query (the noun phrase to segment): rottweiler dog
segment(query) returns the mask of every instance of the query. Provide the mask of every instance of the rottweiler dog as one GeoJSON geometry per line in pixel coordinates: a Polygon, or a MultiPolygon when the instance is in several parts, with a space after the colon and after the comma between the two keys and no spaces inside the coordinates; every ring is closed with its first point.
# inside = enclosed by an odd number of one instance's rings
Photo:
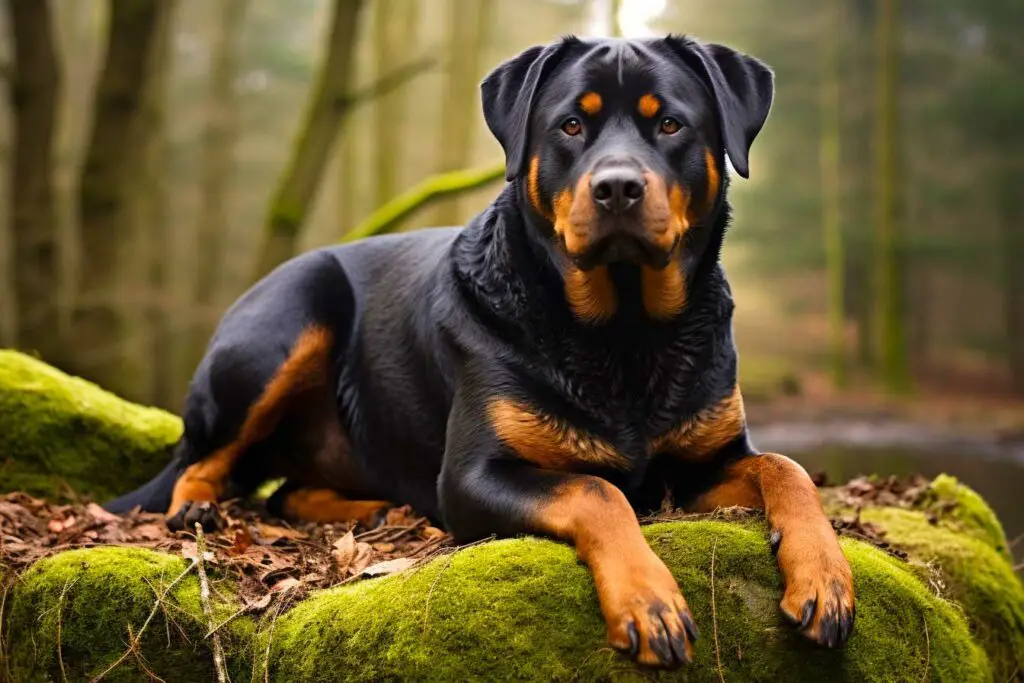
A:
{"type": "Polygon", "coordinates": [[[184,434],[168,467],[150,483],[110,504],[109,510],[166,510],[173,529],[215,523],[213,502],[251,491],[270,476],[288,481],[270,501],[282,516],[322,522],[355,519],[371,526],[394,500],[435,518],[460,541],[491,535],[542,534],[571,543],[592,572],[610,643],[645,665],[673,667],[690,661],[698,629],[676,581],[642,536],[636,513],[658,509],[666,499],[693,512],[737,505],[764,510],[785,587],[780,609],[808,638],[829,648],[844,644],[855,620],[852,575],[809,476],[790,458],[757,452],[748,437],[731,325],[733,302],[719,255],[730,214],[726,156],[739,176],[748,177],[748,149],[769,115],[774,77],[764,63],[725,47],[673,36],[647,40],[586,40],[569,37],[527,50],[496,68],[481,84],[485,123],[505,150],[508,182],[494,203],[462,229],[428,229],[313,251],[287,262],[254,286],[226,312],[195,374],[186,405],[184,434]]]}

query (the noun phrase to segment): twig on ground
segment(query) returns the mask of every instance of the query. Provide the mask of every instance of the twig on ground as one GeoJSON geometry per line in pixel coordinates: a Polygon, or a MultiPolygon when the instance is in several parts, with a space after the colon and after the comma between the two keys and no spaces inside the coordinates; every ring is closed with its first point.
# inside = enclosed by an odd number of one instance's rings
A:
{"type": "Polygon", "coordinates": [[[721,661],[718,635],[717,618],[715,591],[715,560],[717,545],[717,536],[714,541],[711,560],[711,570],[710,574],[711,588],[711,602],[713,625],[713,631],[717,669],[720,681],[724,683],[724,673],[721,661]]]}
{"type": "Polygon", "coordinates": [[[1019,564],[1018,564],[1013,567],[1013,571],[1019,571],[1024,570],[1024,562],[1023,562],[1019,564]]]}
{"type": "MultiPolygon", "coordinates": [[[[167,683],[154,672],[153,671],[139,650],[135,649],[133,653],[135,659],[140,668],[146,675],[150,677],[151,681],[158,681],[161,683],[167,683]]],[[[129,633],[130,637],[133,637],[130,625],[129,626],[129,633]]]]}
{"type": "Polygon", "coordinates": [[[1013,550],[1020,543],[1024,540],[1024,532],[1014,538],[1009,544],[1010,550],[1013,550]]]}
{"type": "Polygon", "coordinates": [[[430,601],[433,593],[438,583],[445,572],[451,564],[454,557],[454,553],[448,554],[447,560],[438,573],[428,590],[425,600],[423,623],[423,633],[425,637],[428,630],[428,624],[430,601]]]}
{"type": "Polygon", "coordinates": [[[250,610],[250,605],[243,605],[242,607],[208,631],[203,638],[210,638],[225,626],[230,623],[243,614],[250,610]]]}
{"type": "Polygon", "coordinates": [[[62,655],[62,616],[63,604],[68,591],[78,580],[78,577],[73,581],[67,580],[59,596],[57,607],[56,622],[57,655],[61,673],[61,680],[65,682],[68,681],[62,655]]]}
{"type": "Polygon", "coordinates": [[[205,569],[204,558],[206,551],[206,539],[202,529],[202,524],[198,522],[195,524],[196,534],[196,561],[200,584],[200,598],[210,634],[211,645],[217,682],[222,683],[228,683],[229,679],[226,669],[224,654],[219,635],[214,628],[214,617],[211,604],[209,583],[205,569]]]}
{"type": "Polygon", "coordinates": [[[106,669],[92,679],[90,683],[96,683],[101,680],[108,674],[115,669],[129,656],[137,650],[141,638],[159,609],[160,609],[172,589],[186,577],[197,564],[194,559],[164,590],[162,594],[158,596],[150,612],[139,631],[133,634],[130,624],[128,628],[129,632],[129,647],[117,660],[106,669]]]}

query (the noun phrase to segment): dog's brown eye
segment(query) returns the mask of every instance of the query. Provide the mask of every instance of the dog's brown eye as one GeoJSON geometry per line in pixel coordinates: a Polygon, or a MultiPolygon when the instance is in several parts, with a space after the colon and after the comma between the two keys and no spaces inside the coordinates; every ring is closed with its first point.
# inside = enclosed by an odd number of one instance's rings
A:
{"type": "Polygon", "coordinates": [[[668,135],[672,135],[678,132],[681,128],[681,123],[677,120],[671,117],[665,117],[661,119],[660,126],[661,132],[668,135]]]}
{"type": "Polygon", "coordinates": [[[563,122],[561,129],[564,133],[570,136],[574,136],[579,135],[582,131],[582,123],[578,118],[572,117],[563,122]]]}

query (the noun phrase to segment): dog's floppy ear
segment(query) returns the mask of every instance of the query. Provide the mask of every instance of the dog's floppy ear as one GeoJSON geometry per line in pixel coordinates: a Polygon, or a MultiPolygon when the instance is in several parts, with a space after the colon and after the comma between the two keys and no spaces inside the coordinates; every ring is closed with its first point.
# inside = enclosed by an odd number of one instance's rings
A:
{"type": "Polygon", "coordinates": [[[670,47],[688,64],[704,77],[711,87],[717,106],[725,149],[735,170],[746,179],[749,174],[748,157],[750,146],[766,121],[772,103],[774,88],[772,70],[761,61],[722,45],[700,43],[688,37],[671,36],[666,39],[670,47]]]}
{"type": "Polygon", "coordinates": [[[548,45],[532,47],[495,68],[482,82],[481,89],[484,117],[489,129],[503,147],[506,158],[506,179],[512,181],[522,172],[528,154],[530,117],[536,97],[541,85],[567,49],[576,39],[569,37],[548,45]]]}

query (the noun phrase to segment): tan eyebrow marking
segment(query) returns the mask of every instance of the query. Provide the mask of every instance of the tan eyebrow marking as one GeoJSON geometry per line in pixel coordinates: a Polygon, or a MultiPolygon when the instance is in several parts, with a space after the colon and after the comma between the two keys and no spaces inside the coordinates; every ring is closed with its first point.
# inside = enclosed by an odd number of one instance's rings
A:
{"type": "Polygon", "coordinates": [[[658,98],[649,93],[644,95],[639,99],[638,106],[638,110],[641,115],[647,118],[652,118],[659,112],[661,104],[658,98]]]}
{"type": "Polygon", "coordinates": [[[579,104],[582,110],[589,115],[593,115],[599,112],[603,105],[602,97],[597,93],[592,91],[584,94],[580,99],[579,104]]]}

